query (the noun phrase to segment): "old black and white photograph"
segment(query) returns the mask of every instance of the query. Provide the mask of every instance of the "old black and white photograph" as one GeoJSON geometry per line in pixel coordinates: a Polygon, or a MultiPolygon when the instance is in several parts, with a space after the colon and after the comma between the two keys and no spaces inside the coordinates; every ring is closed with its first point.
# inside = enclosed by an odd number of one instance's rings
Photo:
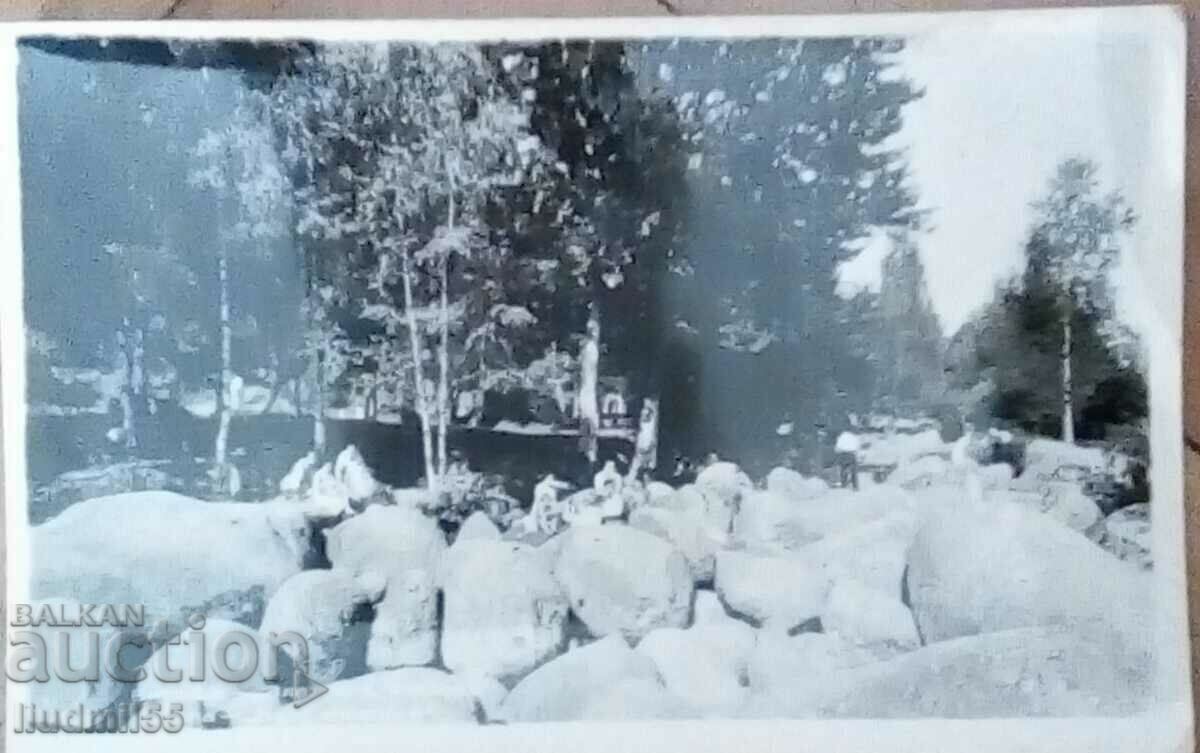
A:
{"type": "Polygon", "coordinates": [[[10,745],[102,742],[138,733],[235,742],[244,730],[360,731],[370,725],[520,726],[556,722],[1075,719],[1099,739],[1106,722],[1175,709],[1179,735],[1189,728],[1179,413],[1183,172],[1183,32],[1169,9],[914,16],[912,21],[606,22],[421,28],[223,25],[176,37],[168,25],[13,36],[10,243],[5,245],[4,414],[9,568],[6,723],[10,745]]]}

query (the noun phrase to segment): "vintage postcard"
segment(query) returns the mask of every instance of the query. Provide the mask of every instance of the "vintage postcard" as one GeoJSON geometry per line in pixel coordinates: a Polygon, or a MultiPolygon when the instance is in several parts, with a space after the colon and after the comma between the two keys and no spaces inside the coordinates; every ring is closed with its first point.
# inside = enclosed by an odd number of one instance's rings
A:
{"type": "Polygon", "coordinates": [[[0,34],[3,422],[8,580],[5,734],[10,751],[125,749],[704,750],[1184,750],[1192,746],[1182,518],[1181,383],[1184,31],[1172,8],[891,16],[452,22],[19,25],[0,34]]]}

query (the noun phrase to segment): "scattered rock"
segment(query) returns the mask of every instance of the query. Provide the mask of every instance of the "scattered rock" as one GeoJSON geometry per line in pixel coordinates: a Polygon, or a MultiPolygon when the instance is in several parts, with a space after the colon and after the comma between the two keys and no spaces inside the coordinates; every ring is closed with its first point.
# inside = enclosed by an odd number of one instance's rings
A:
{"type": "Polygon", "coordinates": [[[481,511],[475,511],[463,523],[457,533],[456,541],[480,539],[487,540],[500,540],[501,532],[489,517],[481,511]]]}
{"type": "Polygon", "coordinates": [[[747,715],[762,718],[790,717],[897,718],[1014,718],[1038,716],[1068,717],[1123,716],[1144,709],[1152,692],[1152,663],[1131,673],[1112,663],[1107,647],[1062,629],[1029,628],[996,632],[935,643],[887,661],[821,674],[819,683],[803,680],[757,696],[747,708],[747,715]]]}
{"type": "Polygon", "coordinates": [[[33,490],[34,500],[30,510],[31,522],[36,524],[78,502],[95,498],[148,490],[180,490],[184,488],[183,481],[167,472],[165,461],[135,460],[129,462],[110,464],[70,471],[60,475],[51,483],[33,490]]]}
{"type": "MultiPolygon", "coordinates": [[[[325,683],[363,671],[365,667],[369,627],[364,610],[380,600],[386,584],[382,576],[369,573],[356,577],[346,570],[310,570],[298,574],[284,582],[268,603],[261,630],[264,635],[294,632],[306,638],[309,655],[309,676],[316,681],[325,683]]],[[[285,645],[282,649],[296,659],[295,648],[285,645]]]]}
{"type": "Polygon", "coordinates": [[[658,501],[655,506],[672,510],[689,516],[701,522],[713,540],[724,541],[728,538],[736,512],[736,507],[734,503],[722,500],[718,495],[703,490],[695,485],[685,485],[671,495],[658,501]]]}
{"type": "Polygon", "coordinates": [[[280,480],[278,488],[281,494],[285,496],[299,496],[311,483],[316,468],[317,458],[315,452],[310,451],[294,463],[286,475],[280,480]]]}
{"type": "Polygon", "coordinates": [[[457,541],[444,558],[441,579],[444,596],[442,655],[445,665],[454,672],[475,677],[489,677],[507,680],[518,679],[561,651],[568,608],[567,601],[552,576],[547,557],[526,546],[494,540],[470,539],[457,541]]]}
{"type": "Polygon", "coordinates": [[[360,452],[355,445],[349,445],[336,456],[334,467],[334,475],[345,487],[349,501],[353,503],[364,503],[370,500],[383,491],[383,487],[374,477],[360,452]]]}
{"type": "Polygon", "coordinates": [[[1139,503],[1119,509],[1108,516],[1104,522],[1104,543],[1107,549],[1121,559],[1130,561],[1145,569],[1151,569],[1153,564],[1150,510],[1148,503],[1139,503]]]}
{"type": "Polygon", "coordinates": [[[674,510],[656,507],[645,507],[634,510],[629,517],[630,527],[650,533],[673,544],[686,558],[695,583],[712,583],[715,567],[715,554],[721,547],[720,542],[711,537],[699,518],[674,510]]]}
{"type": "Polygon", "coordinates": [[[1072,473],[1071,468],[1083,473],[1104,473],[1109,464],[1104,449],[1078,445],[1053,439],[1037,438],[1029,441],[1026,446],[1026,473],[1039,480],[1065,479],[1072,473]]]}
{"type": "Polygon", "coordinates": [[[632,650],[620,635],[612,635],[570,651],[543,665],[519,682],[501,704],[501,717],[510,722],[538,722],[583,720],[590,704],[601,701],[606,693],[621,682],[640,680],[659,684],[657,668],[650,658],[632,650]]]}
{"type": "Polygon", "coordinates": [[[820,615],[828,589],[828,579],[803,561],[793,557],[767,557],[736,551],[720,551],[716,557],[715,589],[721,600],[730,610],[765,626],[784,631],[792,629],[820,615]]]}
{"type": "Polygon", "coordinates": [[[437,495],[428,489],[420,487],[408,488],[395,488],[389,487],[387,493],[394,505],[411,510],[420,511],[435,508],[438,502],[437,495]]]}
{"type": "Polygon", "coordinates": [[[747,661],[756,644],[755,630],[746,624],[726,619],[725,624],[697,625],[685,630],[670,628],[655,630],[646,635],[638,645],[636,651],[650,657],[654,662],[669,692],[706,716],[731,716],[747,697],[747,661]]]}
{"type": "MultiPolygon", "coordinates": [[[[36,704],[39,709],[53,709],[62,712],[83,709],[85,719],[120,699],[127,685],[106,671],[106,648],[115,640],[137,640],[137,630],[110,626],[98,627],[69,627],[64,625],[77,621],[84,606],[72,599],[48,598],[30,604],[30,621],[34,626],[8,628],[8,677],[10,681],[20,681],[28,693],[27,702],[36,704]],[[63,671],[66,667],[77,670],[83,675],[79,681],[68,682],[63,671]],[[88,672],[93,654],[96,658],[94,674],[88,672]],[[49,611],[57,616],[46,619],[49,611]],[[34,636],[42,641],[38,646],[34,636]]],[[[149,647],[126,646],[121,650],[122,666],[136,667],[150,654],[149,647]]]]}
{"type": "Polygon", "coordinates": [[[918,525],[918,517],[910,510],[901,508],[885,516],[829,536],[817,542],[796,550],[793,555],[802,561],[812,572],[823,574],[827,581],[839,578],[850,578],[895,598],[901,598],[903,576],[907,563],[909,549],[918,525]]]}
{"type": "Polygon", "coordinates": [[[693,610],[693,625],[723,624],[732,619],[726,611],[717,594],[713,591],[705,589],[696,589],[693,610]]]}
{"type": "Polygon", "coordinates": [[[705,492],[713,495],[726,505],[735,506],[740,497],[753,489],[753,484],[749,478],[735,463],[720,461],[707,466],[699,473],[696,479],[695,485],[705,492]]]}
{"type": "Polygon", "coordinates": [[[655,504],[673,495],[675,491],[671,486],[663,482],[657,481],[651,481],[645,485],[647,497],[650,504],[655,504]]]}
{"type": "Polygon", "coordinates": [[[906,489],[913,490],[930,486],[944,481],[950,473],[951,467],[948,461],[938,456],[932,455],[925,455],[899,465],[887,479],[890,484],[906,489]]]}
{"type": "Polygon", "coordinates": [[[466,686],[474,696],[477,701],[485,721],[502,721],[501,710],[503,702],[509,691],[506,686],[493,677],[466,676],[459,674],[455,674],[466,686]]]}
{"type": "MultiPolygon", "coordinates": [[[[960,505],[930,507],[916,536],[909,555],[908,592],[920,634],[927,643],[1012,628],[1062,625],[1078,630],[1097,630],[1126,642],[1131,662],[1137,662],[1153,632],[1144,622],[1154,613],[1148,601],[1153,590],[1146,574],[1108,554],[1086,538],[1046,517],[1016,505],[960,505]]],[[[1108,661],[1117,664],[1120,658],[1111,656],[1108,661]]]]}
{"type": "Polygon", "coordinates": [[[1015,502],[1035,511],[1042,513],[1077,532],[1087,532],[1101,522],[1102,515],[1097,503],[1085,494],[1076,482],[1044,481],[1038,484],[1035,490],[1014,492],[998,491],[993,496],[1005,501],[1015,502]]]}
{"type": "Polygon", "coordinates": [[[633,642],[657,627],[683,627],[690,622],[693,579],[686,557],[671,545],[656,536],[621,525],[572,529],[562,536],[561,549],[555,565],[555,575],[567,595],[572,610],[596,638],[619,632],[633,642]]]}
{"type": "Polygon", "coordinates": [[[836,634],[854,644],[876,650],[877,655],[889,656],[893,653],[915,650],[921,644],[911,612],[895,595],[880,592],[847,578],[834,581],[821,615],[823,632],[836,634]]]}
{"type": "Polygon", "coordinates": [[[200,702],[204,703],[206,713],[225,710],[233,698],[242,693],[265,693],[269,689],[266,681],[279,678],[278,665],[272,668],[271,647],[259,632],[241,624],[219,619],[208,619],[200,630],[187,630],[176,640],[157,649],[144,666],[147,676],[133,686],[134,699],[141,701],[158,701],[165,709],[171,703],[181,703],[185,709],[192,709],[200,702]],[[247,667],[254,667],[253,673],[244,681],[234,682],[217,675],[210,660],[218,655],[223,656],[223,666],[235,671],[247,667]],[[196,655],[205,658],[203,675],[192,674],[196,655]]]}
{"type": "Polygon", "coordinates": [[[351,512],[349,491],[341,480],[336,477],[332,465],[327,464],[317,469],[313,474],[311,487],[307,496],[304,500],[304,512],[316,525],[326,524],[337,519],[347,512],[351,512]]]}
{"type": "Polygon", "coordinates": [[[857,492],[843,489],[829,490],[822,496],[799,501],[770,492],[753,492],[744,497],[734,525],[735,539],[749,550],[769,553],[786,550],[797,550],[804,546],[899,512],[912,511],[916,506],[909,495],[898,489],[886,487],[873,487],[857,492]]]}
{"type": "Polygon", "coordinates": [[[585,705],[580,715],[583,720],[594,721],[665,720],[694,718],[699,714],[683,700],[674,695],[658,681],[645,678],[634,678],[622,680],[602,691],[585,705]]]}
{"type": "Polygon", "coordinates": [[[1006,463],[995,463],[981,466],[978,471],[982,485],[986,490],[1005,489],[1013,481],[1014,475],[1012,466],[1006,463]]]}
{"type": "Polygon", "coordinates": [[[148,491],[99,498],[78,503],[47,523],[31,528],[31,596],[35,599],[54,598],[66,593],[86,604],[143,604],[147,625],[166,618],[177,618],[181,611],[200,608],[218,596],[259,589],[269,598],[285,580],[300,571],[309,547],[309,530],[301,510],[287,503],[238,504],[205,502],[170,492],[148,491]],[[214,556],[220,552],[237,552],[237,556],[214,556]]]}
{"type": "Polygon", "coordinates": [[[807,477],[792,469],[781,467],[776,467],[766,476],[766,491],[793,500],[805,500],[820,496],[829,491],[830,487],[824,480],[814,477],[807,477]]]}
{"type": "Polygon", "coordinates": [[[437,577],[442,556],[446,549],[445,537],[434,520],[411,508],[396,506],[370,506],[360,515],[347,520],[328,532],[326,548],[328,557],[335,567],[355,573],[376,572],[386,577],[387,588],[372,625],[367,662],[372,670],[389,669],[404,666],[420,666],[430,663],[436,657],[438,637],[437,610],[437,577]]]}
{"type": "Polygon", "coordinates": [[[746,659],[748,685],[755,695],[796,692],[823,685],[825,677],[839,670],[875,662],[877,657],[867,651],[854,647],[839,636],[825,633],[806,632],[791,636],[780,630],[759,630],[754,647],[746,659]]]}

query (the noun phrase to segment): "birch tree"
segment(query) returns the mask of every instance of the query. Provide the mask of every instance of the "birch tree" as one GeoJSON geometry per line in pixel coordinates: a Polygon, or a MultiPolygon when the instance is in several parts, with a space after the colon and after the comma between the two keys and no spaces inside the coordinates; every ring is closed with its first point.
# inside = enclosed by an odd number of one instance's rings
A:
{"type": "MultiPolygon", "coordinates": [[[[283,155],[300,177],[296,193],[299,232],[336,244],[359,265],[371,266],[362,295],[361,315],[383,323],[388,334],[406,338],[413,400],[420,420],[426,483],[437,489],[448,467],[447,438],[452,417],[452,394],[464,344],[476,345],[481,339],[467,336],[479,327],[478,312],[496,310],[470,299],[488,293],[486,278],[469,272],[505,251],[489,244],[482,213],[489,200],[505,189],[539,180],[543,162],[541,142],[529,132],[526,106],[500,85],[495,68],[476,47],[461,45],[418,46],[374,44],[324,46],[302,61],[270,97],[272,114],[284,138],[283,155]]],[[[510,324],[528,321],[507,309],[502,319],[510,324]]]]}
{"type": "Polygon", "coordinates": [[[1096,163],[1073,157],[1060,164],[1050,182],[1046,196],[1033,204],[1039,218],[1033,234],[1045,250],[1048,273],[1058,286],[1057,304],[1060,334],[1061,436],[1065,442],[1075,442],[1076,397],[1074,393],[1072,316],[1078,310],[1102,310],[1108,307],[1111,297],[1108,278],[1109,270],[1119,257],[1121,236],[1132,228],[1136,218],[1118,191],[1100,195],[1096,163]]]}
{"type": "Polygon", "coordinates": [[[239,104],[231,121],[222,128],[209,130],[193,150],[198,167],[188,176],[191,183],[211,189],[215,193],[219,208],[215,242],[215,264],[218,283],[218,304],[220,377],[216,392],[219,425],[214,444],[213,463],[221,486],[236,485],[231,476],[228,460],[229,433],[238,397],[232,360],[233,316],[234,305],[231,294],[231,269],[236,253],[254,253],[255,244],[263,239],[276,237],[284,231],[280,212],[283,205],[284,179],[276,153],[274,141],[255,99],[246,96],[239,104]]]}

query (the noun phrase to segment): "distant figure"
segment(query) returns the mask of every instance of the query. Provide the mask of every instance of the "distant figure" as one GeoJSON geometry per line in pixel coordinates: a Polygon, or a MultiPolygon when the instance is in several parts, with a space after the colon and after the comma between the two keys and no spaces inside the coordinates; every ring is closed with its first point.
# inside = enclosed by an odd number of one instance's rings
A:
{"type": "Polygon", "coordinates": [[[608,460],[604,465],[602,469],[594,475],[593,480],[594,483],[593,488],[598,496],[606,498],[620,493],[622,478],[617,470],[614,461],[608,460]]]}
{"type": "Polygon", "coordinates": [[[658,444],[658,399],[646,397],[643,401],[639,422],[639,427],[635,442],[635,449],[634,458],[628,470],[627,481],[639,480],[642,474],[654,471],[657,466],[658,444]]]}
{"type": "Polygon", "coordinates": [[[534,488],[534,496],[530,514],[536,529],[547,535],[552,535],[560,531],[564,523],[563,514],[563,503],[557,498],[560,491],[570,488],[568,484],[558,480],[553,474],[547,474],[534,488]]]}
{"type": "Polygon", "coordinates": [[[838,435],[835,445],[835,457],[839,470],[839,477],[840,485],[844,488],[850,485],[856,492],[859,488],[857,477],[858,454],[861,448],[861,443],[859,437],[852,430],[848,429],[838,435]]]}
{"type": "Polygon", "coordinates": [[[581,449],[587,457],[590,464],[594,467],[598,453],[598,431],[600,423],[598,396],[599,346],[600,327],[598,318],[593,314],[589,319],[587,325],[587,334],[580,352],[580,383],[577,401],[577,410],[580,423],[581,449]]]}

